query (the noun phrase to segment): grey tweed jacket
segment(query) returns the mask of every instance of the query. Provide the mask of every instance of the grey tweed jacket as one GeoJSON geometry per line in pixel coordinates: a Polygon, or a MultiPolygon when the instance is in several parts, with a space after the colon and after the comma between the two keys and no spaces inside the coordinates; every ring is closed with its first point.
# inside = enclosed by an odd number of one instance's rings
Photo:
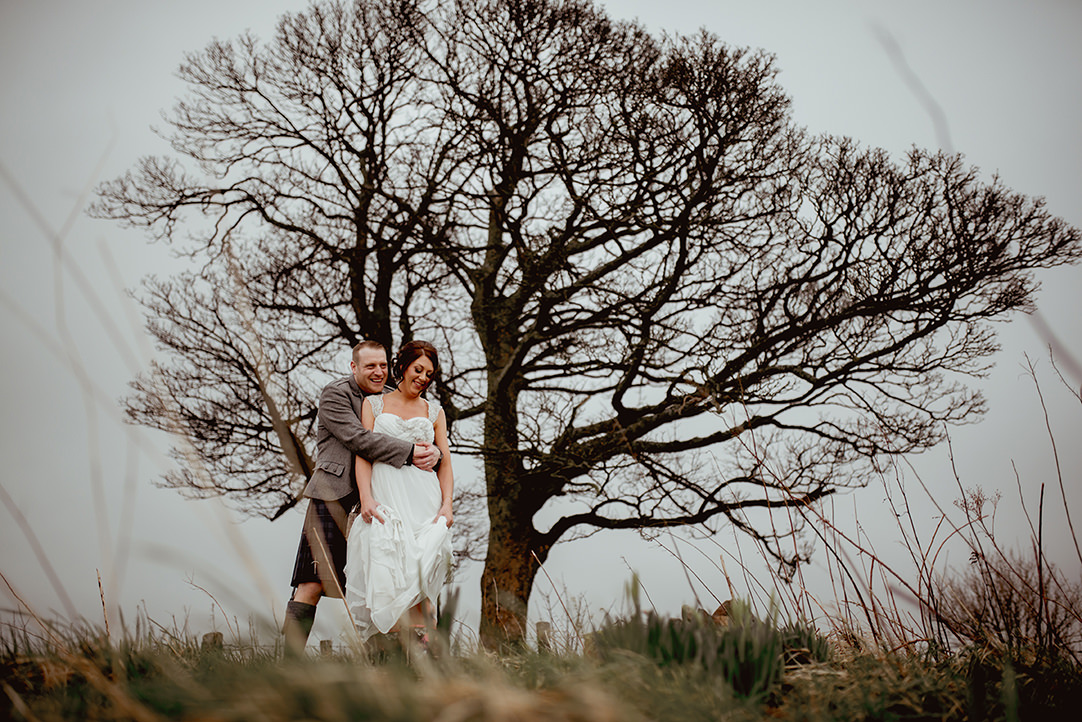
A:
{"type": "Polygon", "coordinates": [[[318,410],[316,469],[304,492],[305,497],[328,501],[346,497],[355,487],[353,455],[375,462],[382,462],[397,467],[404,466],[413,447],[409,442],[365,429],[360,420],[364,394],[351,375],[330,382],[321,393],[318,410]]]}

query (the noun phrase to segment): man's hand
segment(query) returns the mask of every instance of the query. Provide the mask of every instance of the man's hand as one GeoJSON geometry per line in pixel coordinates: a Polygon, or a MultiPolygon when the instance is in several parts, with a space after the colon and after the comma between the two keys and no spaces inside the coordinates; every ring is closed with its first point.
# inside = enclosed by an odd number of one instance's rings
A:
{"type": "Polygon", "coordinates": [[[441,457],[441,453],[435,445],[428,443],[419,443],[414,445],[413,460],[413,465],[423,471],[431,471],[439,461],[441,457]]]}

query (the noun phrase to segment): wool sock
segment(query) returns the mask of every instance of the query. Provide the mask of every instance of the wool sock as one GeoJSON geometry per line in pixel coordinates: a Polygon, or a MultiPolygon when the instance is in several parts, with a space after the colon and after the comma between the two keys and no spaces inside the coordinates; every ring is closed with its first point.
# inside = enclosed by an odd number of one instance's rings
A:
{"type": "Polygon", "coordinates": [[[290,654],[302,654],[313,625],[317,606],[300,602],[291,601],[287,603],[282,631],[285,637],[286,647],[286,652],[290,654]]]}

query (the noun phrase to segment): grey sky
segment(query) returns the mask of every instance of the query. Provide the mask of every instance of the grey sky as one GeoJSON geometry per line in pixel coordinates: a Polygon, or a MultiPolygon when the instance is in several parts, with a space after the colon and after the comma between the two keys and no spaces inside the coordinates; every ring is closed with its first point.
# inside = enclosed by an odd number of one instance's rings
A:
{"type": "MultiPolygon", "coordinates": [[[[150,484],[163,467],[161,439],[123,425],[110,404],[151,354],[137,329],[139,309],[125,302],[121,287],[136,287],[140,277],[178,267],[165,249],[79,212],[90,184],[123,173],[143,154],[169,151],[149,130],[182,90],[172,73],[186,51],[198,50],[214,36],[229,38],[248,28],[267,38],[279,13],[305,4],[280,0],[192,0],[188,2],[0,0],[0,160],[6,176],[0,186],[0,375],[2,486],[11,503],[0,511],[0,571],[36,610],[64,612],[64,603],[40,568],[31,543],[7,506],[20,509],[79,614],[98,619],[100,608],[95,570],[101,569],[110,603],[131,616],[142,600],[159,621],[192,609],[192,623],[203,625],[212,602],[186,580],[208,588],[236,615],[282,609],[300,520],[234,522],[215,504],[187,502],[150,484]],[[105,403],[87,400],[90,385],[105,403]],[[109,323],[95,312],[99,302],[109,323]]],[[[812,131],[847,135],[899,155],[911,146],[936,147],[947,141],[988,175],[996,173],[1014,190],[1045,197],[1052,212],[1082,226],[1082,45],[1082,4],[1069,0],[967,0],[955,2],[670,0],[666,3],[612,0],[605,4],[615,17],[638,17],[652,28],[688,32],[704,26],[732,44],[762,47],[777,54],[781,85],[792,95],[794,117],[812,131]]],[[[1041,407],[1021,367],[1024,352],[1038,360],[1069,492],[1080,495],[1082,408],[1070,402],[1050,373],[1043,341],[1025,318],[1001,325],[1003,347],[991,376],[978,383],[989,395],[990,411],[985,421],[952,432],[954,456],[962,481],[1004,491],[1002,526],[1021,530],[1013,464],[1031,503],[1041,482],[1056,482],[1041,407]]],[[[693,595],[669,554],[630,535],[609,534],[555,550],[545,569],[562,591],[606,608],[620,601],[629,566],[641,572],[654,603],[670,613],[693,595]],[[594,560],[584,574],[580,559],[594,560]]],[[[1082,359],[1082,268],[1045,273],[1039,304],[1044,318],[1076,359],[1082,359]]],[[[957,493],[943,449],[915,461],[921,476],[947,506],[957,493]]],[[[861,517],[866,528],[885,526],[881,491],[874,485],[838,503],[861,517]]],[[[1064,520],[1050,512],[1048,523],[1066,549],[1064,520]]],[[[712,564],[701,564],[707,585],[724,586],[712,564]]],[[[466,569],[463,593],[476,595],[476,573],[466,569]]],[[[323,615],[322,635],[333,636],[334,620],[323,615]]]]}

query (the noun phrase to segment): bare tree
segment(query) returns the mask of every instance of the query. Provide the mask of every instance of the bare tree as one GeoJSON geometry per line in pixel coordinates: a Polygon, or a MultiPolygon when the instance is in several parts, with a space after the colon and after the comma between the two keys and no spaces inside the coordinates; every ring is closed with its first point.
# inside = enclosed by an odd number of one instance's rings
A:
{"type": "Polygon", "coordinates": [[[225,495],[242,502],[247,510],[275,518],[296,503],[311,466],[309,455],[320,372],[327,373],[341,349],[369,337],[390,346],[398,335],[410,335],[410,308],[417,285],[439,285],[442,271],[416,255],[439,238],[448,213],[440,208],[446,169],[439,156],[456,143],[431,115],[417,69],[425,58],[418,11],[409,3],[372,2],[353,5],[325,3],[281,19],[275,39],[263,48],[253,36],[214,44],[187,57],[178,72],[192,90],[167,117],[174,154],[192,161],[197,173],[184,169],[173,157],[143,159],[136,170],[104,186],[91,213],[145,228],[201,267],[174,280],[149,279],[145,299],[151,332],[170,357],[154,374],[139,380],[128,411],[139,422],[187,434],[206,468],[197,481],[189,457],[166,483],[201,495],[225,495]]]}
{"type": "Polygon", "coordinates": [[[94,213],[145,226],[203,264],[190,278],[148,284],[151,329],[172,360],[138,385],[129,410],[142,423],[188,430],[209,473],[202,484],[183,470],[171,480],[178,487],[230,497],[271,517],[294,502],[307,469],[316,376],[328,370],[329,350],[365,336],[385,342],[425,334],[447,349],[450,369],[438,394],[456,428],[455,448],[483,459],[489,526],[483,580],[482,637],[488,644],[521,637],[533,580],[555,542],[605,529],[649,529],[730,522],[763,542],[791,569],[805,553],[777,530],[753,524],[748,511],[812,503],[840,488],[859,486],[882,458],[935,445],[947,423],[971,420],[983,401],[962,382],[983,372],[996,343],[987,321],[1031,304],[1035,269],[1078,261],[1080,233],[953,156],[914,150],[900,163],[845,138],[809,137],[793,124],[769,54],[727,47],[711,34],[661,40],[580,0],[494,0],[456,3],[362,0],[351,5],[329,1],[283,18],[273,42],[214,43],[181,66],[193,94],[170,115],[174,151],[196,161],[203,176],[191,177],[169,160],[143,161],[140,171],[103,186],[94,213]]]}

